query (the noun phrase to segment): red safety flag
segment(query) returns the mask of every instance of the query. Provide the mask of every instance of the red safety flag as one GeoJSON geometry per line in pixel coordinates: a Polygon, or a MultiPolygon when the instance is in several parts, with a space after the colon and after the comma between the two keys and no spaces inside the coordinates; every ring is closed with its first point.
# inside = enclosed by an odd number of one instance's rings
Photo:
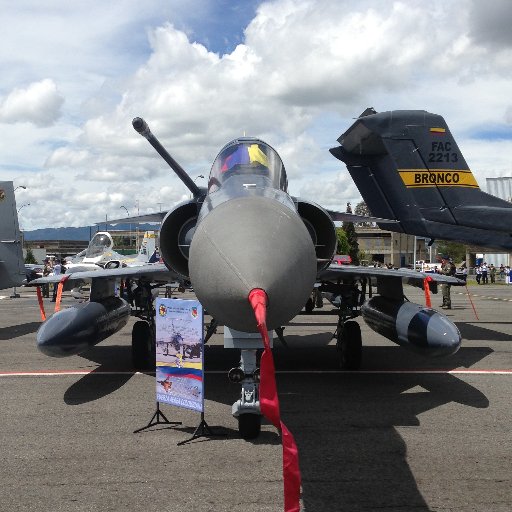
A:
{"type": "Polygon", "coordinates": [[[429,284],[432,280],[431,276],[426,276],[428,277],[425,277],[423,282],[424,284],[424,289],[426,306],[430,308],[432,307],[431,300],[429,284]]]}
{"type": "Polygon", "coordinates": [[[301,477],[298,458],[298,450],[293,435],[281,420],[279,402],[275,377],[275,367],[266,325],[266,314],[267,296],[265,291],[261,289],[253,289],[250,293],[248,298],[255,314],[258,329],[262,337],[264,348],[260,363],[260,380],[259,395],[261,412],[281,433],[282,438],[283,460],[284,504],[284,512],[300,512],[300,497],[301,477]]]}
{"type": "Polygon", "coordinates": [[[43,300],[41,289],[41,287],[37,285],[36,289],[38,301],[40,309],[41,318],[43,322],[47,319],[46,318],[43,300]]]}
{"type": "Polygon", "coordinates": [[[57,292],[55,308],[55,312],[58,312],[60,309],[60,304],[62,296],[63,286],[65,282],[69,277],[69,275],[64,275],[60,281],[59,282],[57,292]]]}

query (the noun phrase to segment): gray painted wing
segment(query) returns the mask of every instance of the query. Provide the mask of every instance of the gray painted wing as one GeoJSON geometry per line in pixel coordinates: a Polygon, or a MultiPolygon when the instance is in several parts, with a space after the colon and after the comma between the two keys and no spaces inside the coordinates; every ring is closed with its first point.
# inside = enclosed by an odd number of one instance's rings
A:
{"type": "Polygon", "coordinates": [[[68,276],[68,281],[81,281],[93,279],[112,279],[135,278],[139,279],[143,278],[153,281],[170,282],[184,279],[176,273],[170,271],[164,264],[157,263],[134,267],[125,267],[113,269],[102,269],[79,272],[73,272],[60,275],[43,277],[32,281],[28,284],[30,286],[35,285],[39,285],[47,283],[58,283],[64,276],[68,276]]]}
{"type": "Polygon", "coordinates": [[[340,212],[328,210],[327,211],[333,221],[349,222],[358,223],[366,222],[379,223],[394,223],[398,224],[398,220],[385,219],[380,217],[376,217],[360,215],[343,212],[340,212]]]}
{"type": "Polygon", "coordinates": [[[395,278],[407,284],[422,287],[424,278],[430,277],[434,281],[440,283],[446,283],[458,286],[465,286],[465,282],[454,277],[431,273],[420,272],[409,269],[393,269],[346,265],[330,265],[328,268],[320,272],[317,277],[322,281],[335,281],[340,278],[358,278],[365,277],[386,278],[395,278]]]}

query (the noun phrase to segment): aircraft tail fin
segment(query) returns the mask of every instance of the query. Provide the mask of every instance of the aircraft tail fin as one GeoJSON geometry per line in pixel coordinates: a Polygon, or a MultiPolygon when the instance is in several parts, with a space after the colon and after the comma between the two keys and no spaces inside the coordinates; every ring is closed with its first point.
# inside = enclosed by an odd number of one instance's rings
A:
{"type": "Polygon", "coordinates": [[[0,289],[3,289],[21,285],[25,277],[25,269],[23,256],[21,235],[18,222],[18,218],[14,193],[13,182],[0,182],[0,289]]]}
{"type": "Polygon", "coordinates": [[[399,220],[397,224],[378,223],[380,228],[433,238],[450,239],[494,247],[511,248],[512,204],[481,191],[443,117],[423,111],[394,111],[377,113],[372,109],[367,109],[338,140],[341,145],[330,150],[333,155],[346,164],[350,174],[373,215],[379,217],[399,220]]]}
{"type": "Polygon", "coordinates": [[[156,240],[157,236],[154,231],[146,231],[142,240],[137,257],[137,260],[149,263],[156,262],[154,258],[157,249],[156,244],[156,240]]]}

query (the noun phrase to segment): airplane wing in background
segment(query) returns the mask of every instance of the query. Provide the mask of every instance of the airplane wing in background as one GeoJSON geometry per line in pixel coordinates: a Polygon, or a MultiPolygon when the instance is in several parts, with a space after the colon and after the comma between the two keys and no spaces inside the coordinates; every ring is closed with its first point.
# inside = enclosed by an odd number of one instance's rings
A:
{"type": "Polygon", "coordinates": [[[349,222],[358,223],[368,222],[373,223],[398,223],[397,220],[381,218],[382,217],[376,217],[360,215],[350,213],[333,211],[331,210],[326,210],[329,215],[333,221],[349,222]]]}
{"type": "Polygon", "coordinates": [[[71,272],[64,274],[44,277],[31,281],[27,286],[34,286],[51,283],[59,283],[65,276],[69,282],[80,280],[81,281],[98,279],[117,280],[128,278],[144,279],[156,282],[170,282],[183,279],[183,277],[171,271],[163,263],[156,263],[131,267],[127,267],[108,269],[103,269],[99,266],[97,270],[88,270],[80,272],[71,272]]]}
{"type": "MultiPolygon", "coordinates": [[[[111,225],[131,223],[133,224],[138,223],[151,223],[158,224],[162,222],[166,215],[167,211],[158,212],[134,216],[130,216],[118,219],[108,220],[108,224],[111,225]]],[[[105,221],[96,223],[96,225],[104,225],[105,221]]]]}

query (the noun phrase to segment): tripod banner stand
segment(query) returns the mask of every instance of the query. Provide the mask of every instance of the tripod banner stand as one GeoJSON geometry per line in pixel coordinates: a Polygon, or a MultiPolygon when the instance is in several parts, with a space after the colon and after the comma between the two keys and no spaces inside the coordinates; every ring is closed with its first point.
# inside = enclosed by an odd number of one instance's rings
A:
{"type": "Polygon", "coordinates": [[[203,338],[204,328],[203,309],[198,300],[190,300],[158,298],[156,302],[156,398],[158,403],[164,403],[204,413],[204,349],[203,338]]]}

